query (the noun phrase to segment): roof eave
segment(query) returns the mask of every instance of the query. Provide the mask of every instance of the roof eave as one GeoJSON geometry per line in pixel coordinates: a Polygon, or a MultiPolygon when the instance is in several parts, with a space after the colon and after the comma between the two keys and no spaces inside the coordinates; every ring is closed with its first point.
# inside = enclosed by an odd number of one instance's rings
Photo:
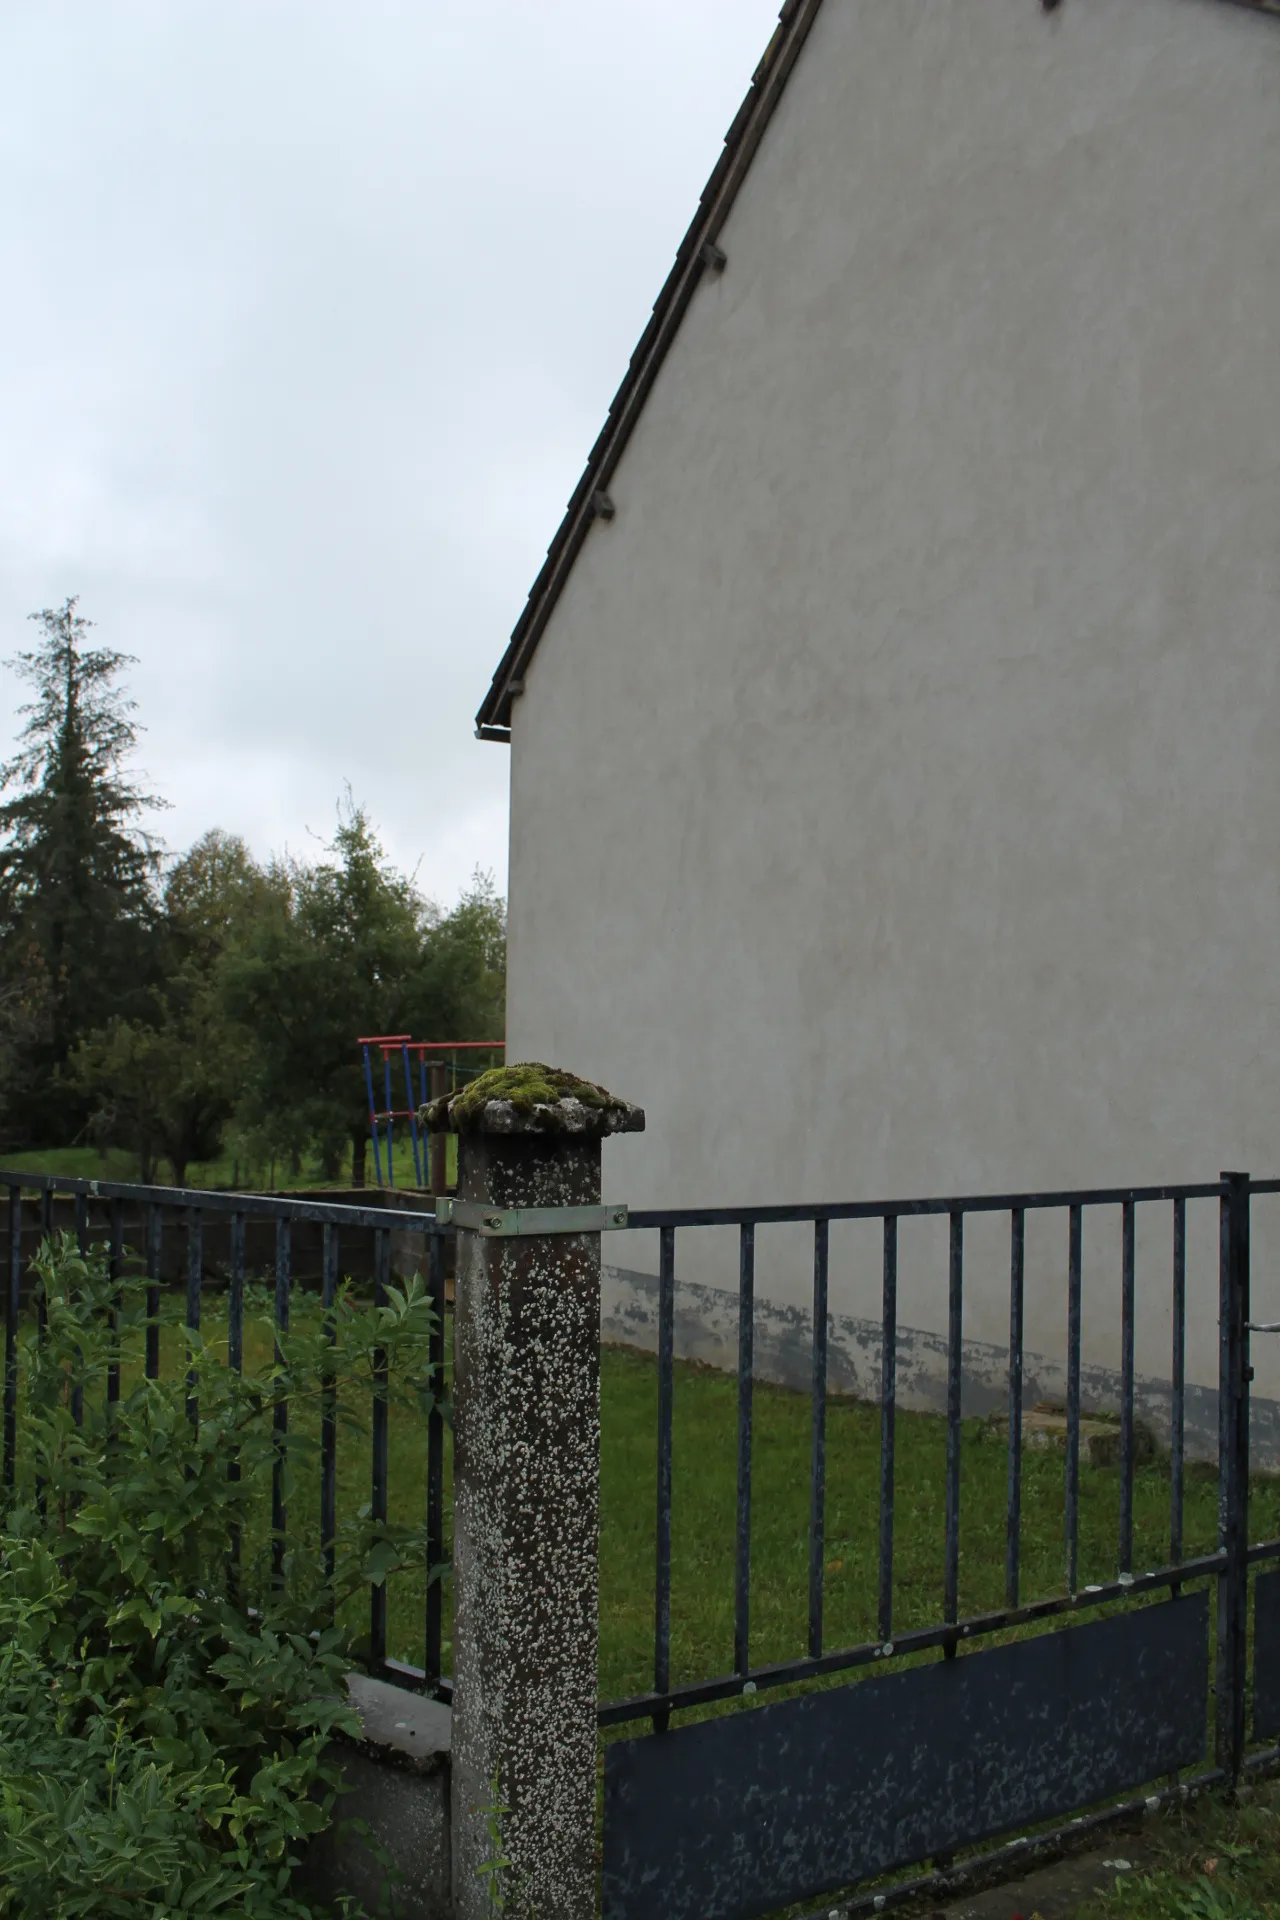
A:
{"type": "Polygon", "coordinates": [[[700,199],[698,211],[686,233],[595,444],[475,721],[478,738],[509,738],[512,696],[595,519],[600,515],[599,495],[607,495],[608,485],[676,333],[705,271],[716,271],[714,245],[823,0],[786,0],[771,41],[753,76],[751,86],[725,138],[723,150],[700,199]]]}

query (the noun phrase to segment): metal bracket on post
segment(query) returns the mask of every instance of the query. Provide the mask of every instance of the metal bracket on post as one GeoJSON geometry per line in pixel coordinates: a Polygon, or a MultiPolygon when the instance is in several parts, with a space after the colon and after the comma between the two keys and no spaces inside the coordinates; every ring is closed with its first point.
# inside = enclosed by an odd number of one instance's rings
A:
{"type": "Polygon", "coordinates": [[[477,1202],[439,1196],[436,1201],[436,1218],[439,1223],[473,1231],[482,1237],[503,1238],[585,1233],[627,1229],[629,1209],[624,1205],[500,1208],[477,1202]]]}

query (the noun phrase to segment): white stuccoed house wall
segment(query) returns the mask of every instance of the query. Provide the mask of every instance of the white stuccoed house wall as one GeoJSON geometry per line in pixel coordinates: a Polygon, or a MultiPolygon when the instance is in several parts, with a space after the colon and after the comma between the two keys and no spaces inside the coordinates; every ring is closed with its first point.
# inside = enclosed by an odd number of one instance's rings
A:
{"type": "MultiPolygon", "coordinates": [[[[543,1058],[596,1078],[647,1109],[651,1129],[616,1152],[611,1197],[649,1205],[720,1204],[1204,1179],[1226,1166],[1280,1174],[1280,24],[1217,0],[1070,0],[1048,15],[1032,0],[826,0],[722,235],[727,271],[704,278],[610,487],[617,517],[589,534],[512,708],[509,1058],[543,1058]]],[[[1118,1364],[1119,1214],[1086,1230],[1085,1357],[1093,1367],[1118,1364]]],[[[1028,1349],[1060,1353],[1065,1319],[1066,1222],[1028,1226],[1028,1349]]],[[[1139,1373],[1168,1379],[1168,1210],[1139,1224],[1139,1373]]],[[[971,1233],[965,1331],[978,1343],[1007,1341],[1007,1223],[971,1233]]],[[[1192,1208],[1190,1377],[1216,1382],[1216,1228],[1192,1208]]],[[[901,1320],[920,1330],[946,1328],[945,1224],[904,1243],[901,1320]]],[[[879,1245],[848,1231],[832,1240],[832,1312],[877,1312],[879,1245]]],[[[757,1293],[784,1306],[808,1300],[808,1242],[762,1235],[757,1293]]],[[[730,1286],[735,1248],[711,1235],[682,1255],[682,1278],[730,1286]]],[[[1263,1202],[1255,1210],[1255,1306],[1280,1319],[1273,1251],[1263,1202]]],[[[1261,1350],[1257,1392],[1280,1397],[1280,1354],[1261,1350]]],[[[655,1248],[616,1247],[621,1266],[653,1271],[655,1248]]]]}

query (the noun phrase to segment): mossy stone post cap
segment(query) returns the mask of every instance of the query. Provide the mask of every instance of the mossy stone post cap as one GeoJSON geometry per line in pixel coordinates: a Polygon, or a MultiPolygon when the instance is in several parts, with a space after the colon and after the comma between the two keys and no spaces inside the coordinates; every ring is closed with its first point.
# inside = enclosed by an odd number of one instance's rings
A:
{"type": "Polygon", "coordinates": [[[521,1062],[485,1072],[464,1089],[424,1106],[420,1115],[428,1130],[470,1134],[558,1134],[587,1137],[645,1130],[644,1110],[610,1094],[606,1089],[573,1074],[535,1062],[521,1062]]]}

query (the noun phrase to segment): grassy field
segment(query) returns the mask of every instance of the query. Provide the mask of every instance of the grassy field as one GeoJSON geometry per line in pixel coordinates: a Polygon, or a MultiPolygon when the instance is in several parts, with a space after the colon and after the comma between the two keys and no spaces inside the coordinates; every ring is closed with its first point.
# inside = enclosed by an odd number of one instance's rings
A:
{"type": "MultiPolygon", "coordinates": [[[[303,1156],[296,1166],[286,1161],[252,1166],[229,1153],[212,1162],[194,1162],[186,1169],[186,1186],[208,1190],[292,1190],[331,1186],[314,1152],[303,1156]]],[[[135,1183],[141,1180],[140,1157],[122,1149],[99,1150],[93,1147],[70,1147],[4,1155],[0,1162],[5,1170],[135,1183]]],[[[395,1137],[394,1167],[397,1185],[403,1187],[415,1184],[411,1141],[407,1130],[395,1137]]],[[[449,1182],[456,1178],[456,1139],[450,1135],[447,1148],[449,1182]]],[[[172,1184],[171,1171],[163,1161],[155,1177],[159,1183],[172,1184]]],[[[372,1148],[366,1154],[366,1179],[371,1186],[375,1180],[372,1148]]],[[[345,1186],[350,1176],[349,1154],[343,1161],[337,1185],[345,1186]]]]}

